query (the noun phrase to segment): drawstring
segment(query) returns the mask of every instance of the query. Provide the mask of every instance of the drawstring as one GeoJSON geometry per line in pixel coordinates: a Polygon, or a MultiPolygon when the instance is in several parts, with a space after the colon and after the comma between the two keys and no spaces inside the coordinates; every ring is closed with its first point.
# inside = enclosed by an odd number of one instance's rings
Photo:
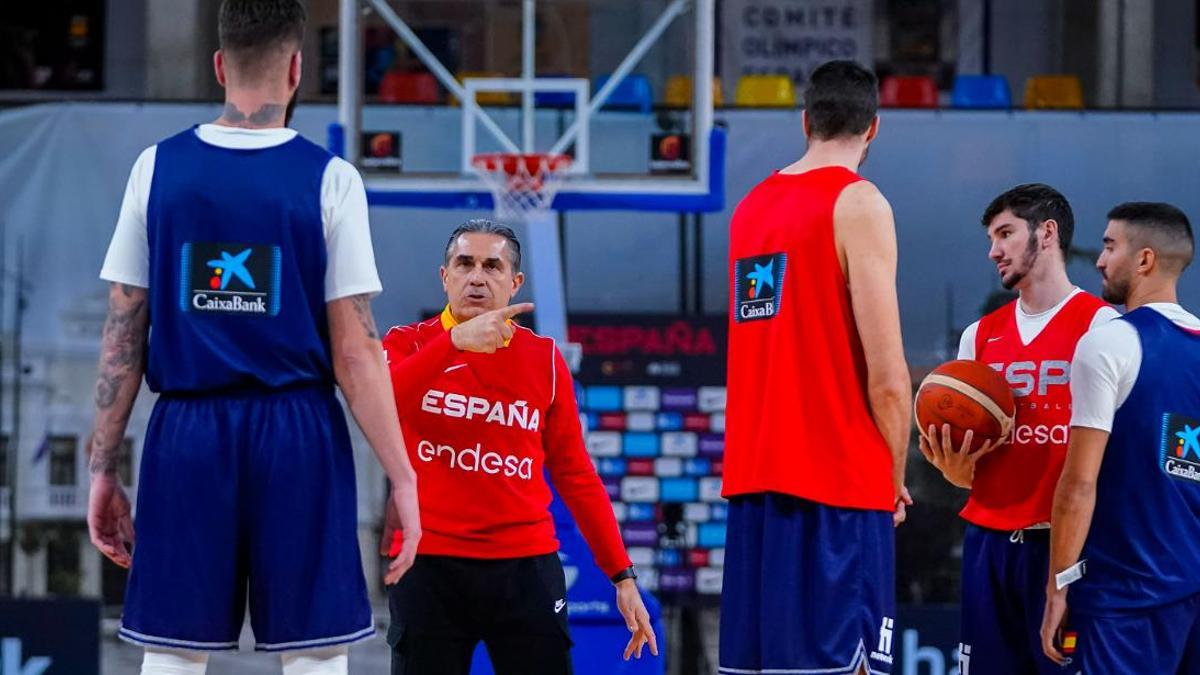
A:
{"type": "Polygon", "coordinates": [[[1010,543],[1019,543],[1023,544],[1025,541],[1024,530],[1016,530],[1011,533],[1010,539],[1010,543]]]}

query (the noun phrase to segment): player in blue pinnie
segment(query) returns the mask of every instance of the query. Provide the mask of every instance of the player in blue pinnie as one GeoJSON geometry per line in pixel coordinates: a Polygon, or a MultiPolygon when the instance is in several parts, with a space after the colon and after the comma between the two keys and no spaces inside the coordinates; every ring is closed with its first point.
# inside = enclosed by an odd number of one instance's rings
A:
{"type": "Polygon", "coordinates": [[[215,123],[190,128],[145,150],[134,165],[101,277],[111,283],[109,312],[104,329],[90,461],[89,529],[94,544],[115,563],[131,568],[120,637],[144,647],[143,675],[204,674],[210,651],[236,649],[247,605],[258,650],[281,652],[284,675],[335,675],[347,671],[347,646],[375,633],[358,546],[354,465],[347,424],[334,390],[337,385],[393,484],[392,499],[400,517],[405,547],[384,574],[394,584],[412,563],[421,534],[414,476],[402,437],[369,301],[381,288],[373,259],[364,186],[354,167],[285,127],[300,77],[305,11],[300,0],[224,0],[219,19],[221,49],[214,56],[215,75],[226,91],[225,111],[215,123]],[[144,373],[149,389],[160,394],[145,433],[137,495],[136,546],[130,504],[117,476],[117,455],[144,373]]]}

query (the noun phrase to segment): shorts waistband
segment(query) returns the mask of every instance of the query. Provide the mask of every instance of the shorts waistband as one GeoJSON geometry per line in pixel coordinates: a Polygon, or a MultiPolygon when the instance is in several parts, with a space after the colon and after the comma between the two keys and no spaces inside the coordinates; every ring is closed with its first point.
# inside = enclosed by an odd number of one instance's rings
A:
{"type": "Polygon", "coordinates": [[[272,387],[258,383],[194,391],[167,391],[160,394],[160,399],[173,400],[188,400],[258,398],[309,392],[317,394],[325,393],[334,394],[334,385],[330,382],[315,382],[307,381],[272,387]]]}

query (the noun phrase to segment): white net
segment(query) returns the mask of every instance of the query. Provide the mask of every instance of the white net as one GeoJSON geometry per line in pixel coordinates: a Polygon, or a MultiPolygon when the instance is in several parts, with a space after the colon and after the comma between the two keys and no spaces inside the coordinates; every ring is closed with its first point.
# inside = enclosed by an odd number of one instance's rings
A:
{"type": "Polygon", "coordinates": [[[477,155],[473,158],[472,166],[493,194],[496,216],[502,220],[529,221],[531,215],[548,211],[571,163],[567,155],[492,153],[477,155]]]}

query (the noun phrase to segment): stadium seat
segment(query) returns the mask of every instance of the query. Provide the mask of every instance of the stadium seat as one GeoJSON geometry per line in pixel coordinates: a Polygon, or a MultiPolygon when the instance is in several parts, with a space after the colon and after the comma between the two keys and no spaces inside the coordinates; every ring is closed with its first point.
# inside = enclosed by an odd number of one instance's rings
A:
{"type": "MultiPolygon", "coordinates": [[[[509,105],[518,103],[519,99],[516,94],[508,92],[496,92],[480,91],[476,97],[477,104],[485,106],[492,105],[509,105]]],[[[468,79],[497,78],[505,77],[501,72],[467,71],[458,73],[456,77],[460,83],[468,79]]],[[[456,97],[450,96],[450,105],[460,105],[456,97]]]]}
{"type": "Polygon", "coordinates": [[[952,107],[963,109],[1010,109],[1012,105],[1010,88],[1007,80],[1004,76],[996,75],[960,75],[956,77],[952,94],[952,107]]]}
{"type": "Polygon", "coordinates": [[[795,107],[797,103],[794,85],[790,77],[783,75],[747,75],[741,77],[738,82],[735,94],[735,105],[742,107],[769,107],[786,108],[795,107]]]}
{"type": "MultiPolygon", "coordinates": [[[[545,91],[541,92],[535,92],[534,99],[536,107],[571,107],[575,105],[575,96],[573,92],[558,92],[545,91]]],[[[553,74],[538,74],[538,79],[567,79],[572,77],[571,75],[559,73],[553,74]]]]}
{"type": "MultiPolygon", "coordinates": [[[[676,75],[669,78],[665,86],[663,102],[666,106],[687,107],[691,105],[693,90],[692,77],[685,75],[676,75]]],[[[723,104],[723,96],[720,78],[713,77],[713,105],[718,106],[723,104]]]]}
{"type": "Polygon", "coordinates": [[[1081,110],[1084,106],[1081,83],[1078,77],[1073,75],[1040,75],[1030,77],[1026,82],[1024,98],[1024,106],[1028,109],[1066,109],[1081,110]]]}
{"type": "MultiPolygon", "coordinates": [[[[651,112],[653,105],[653,94],[651,84],[646,76],[637,74],[629,74],[619,83],[610,96],[603,107],[607,109],[616,108],[632,108],[642,112],[651,112]]],[[[604,86],[609,78],[608,74],[597,78],[593,85],[593,99],[604,86]]]]}
{"type": "Polygon", "coordinates": [[[882,81],[880,95],[880,103],[881,107],[906,108],[938,108],[938,92],[936,84],[932,78],[925,76],[888,76],[882,81]]]}
{"type": "Polygon", "coordinates": [[[379,90],[379,97],[382,102],[391,103],[436,104],[440,102],[440,93],[438,84],[433,74],[426,72],[408,72],[390,71],[381,80],[379,90]]]}

